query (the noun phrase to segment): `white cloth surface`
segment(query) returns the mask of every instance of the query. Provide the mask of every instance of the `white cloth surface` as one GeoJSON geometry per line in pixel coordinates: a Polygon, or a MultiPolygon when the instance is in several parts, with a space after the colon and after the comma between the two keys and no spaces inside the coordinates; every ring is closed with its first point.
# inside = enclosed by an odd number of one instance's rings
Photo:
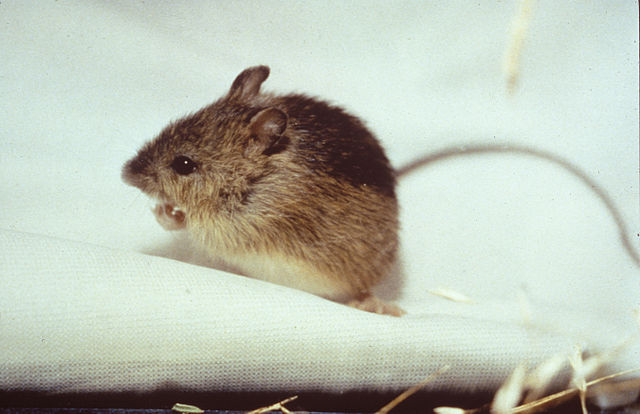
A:
{"type": "Polygon", "coordinates": [[[2,267],[3,274],[11,275],[1,298],[13,306],[3,313],[3,386],[12,389],[27,385],[52,390],[119,390],[142,389],[169,383],[190,389],[255,390],[340,390],[399,387],[420,381],[426,374],[446,363],[454,365],[454,378],[444,375],[440,387],[453,385],[466,389],[489,380],[496,386],[495,373],[507,374],[508,366],[530,355],[540,356],[567,346],[566,339],[523,329],[515,324],[507,324],[470,316],[460,317],[434,313],[397,319],[360,312],[308,295],[270,284],[150,256],[25,234],[4,232],[2,240],[11,256],[28,258],[2,267]],[[499,338],[508,341],[505,349],[499,338]],[[47,289],[35,288],[42,283],[47,289]]]}
{"type": "MultiPolygon", "coordinates": [[[[300,390],[398,389],[411,386],[447,363],[452,367],[429,387],[448,391],[495,390],[519,363],[537,364],[554,355],[570,355],[577,344],[592,353],[607,352],[639,334],[640,271],[623,249],[609,211],[584,183],[549,161],[514,155],[481,155],[436,163],[400,181],[402,271],[380,291],[409,312],[402,319],[368,314],[308,294],[208,268],[180,234],[164,232],[154,220],[144,195],[120,182],[120,166],[170,120],[201,107],[226,91],[239,71],[253,64],[268,64],[273,69],[264,89],[282,92],[298,91],[329,98],[363,117],[380,138],[395,166],[448,145],[503,142],[519,143],[553,152],[575,163],[607,190],[628,224],[633,246],[638,249],[638,11],[635,2],[578,4],[537,2],[522,55],[522,74],[516,94],[508,96],[500,68],[516,3],[319,2],[310,4],[271,1],[220,3],[64,2],[1,2],[0,85],[3,127],[0,131],[0,287],[0,390],[73,391],[148,390],[166,384],[197,390],[300,390]],[[466,294],[474,303],[455,303],[428,292],[442,287],[466,294]]],[[[613,355],[602,371],[611,372],[640,366],[640,345],[636,339],[613,355]]]]}

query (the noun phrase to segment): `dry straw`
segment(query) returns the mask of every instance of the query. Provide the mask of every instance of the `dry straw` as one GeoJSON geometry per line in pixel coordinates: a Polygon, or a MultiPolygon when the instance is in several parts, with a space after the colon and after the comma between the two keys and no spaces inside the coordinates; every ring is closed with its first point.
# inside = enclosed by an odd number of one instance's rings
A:
{"type": "MultiPolygon", "coordinates": [[[[601,393],[614,393],[640,389],[640,378],[634,378],[627,380],[621,380],[614,383],[608,383],[613,380],[633,373],[640,372],[640,368],[620,372],[593,380],[588,382],[580,383],[580,387],[573,387],[532,401],[517,405],[527,383],[526,379],[522,380],[522,369],[520,365],[496,394],[490,410],[492,413],[509,414],[518,414],[542,412],[578,396],[583,410],[586,414],[586,396],[595,396],[601,393]]],[[[485,407],[467,410],[455,407],[438,407],[433,411],[438,414],[470,414],[486,412],[485,407]]]]}
{"type": "Polygon", "coordinates": [[[523,46],[529,24],[531,20],[535,0],[521,0],[520,7],[515,17],[512,22],[512,26],[509,45],[507,51],[503,64],[503,70],[507,78],[507,89],[509,94],[513,94],[518,82],[520,74],[520,59],[523,46]]]}

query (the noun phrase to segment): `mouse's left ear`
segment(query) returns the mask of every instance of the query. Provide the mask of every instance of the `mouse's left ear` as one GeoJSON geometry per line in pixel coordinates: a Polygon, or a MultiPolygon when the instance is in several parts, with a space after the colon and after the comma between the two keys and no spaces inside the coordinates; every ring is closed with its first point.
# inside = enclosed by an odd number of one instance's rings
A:
{"type": "Polygon", "coordinates": [[[261,84],[266,80],[269,75],[270,71],[269,67],[265,66],[254,66],[246,69],[237,76],[232,85],[228,94],[229,99],[246,100],[255,97],[259,92],[261,84]]]}
{"type": "Polygon", "coordinates": [[[246,150],[246,154],[259,154],[270,155],[278,153],[284,150],[289,143],[289,139],[283,135],[287,127],[288,117],[283,111],[273,107],[269,107],[260,111],[252,117],[249,126],[251,134],[246,150]]]}

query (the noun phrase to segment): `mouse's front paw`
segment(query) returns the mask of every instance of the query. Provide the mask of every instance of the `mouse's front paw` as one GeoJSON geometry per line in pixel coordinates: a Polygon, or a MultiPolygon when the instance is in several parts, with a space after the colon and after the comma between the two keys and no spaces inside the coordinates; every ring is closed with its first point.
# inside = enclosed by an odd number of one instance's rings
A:
{"type": "Polygon", "coordinates": [[[178,208],[170,204],[157,204],[153,210],[153,212],[158,222],[164,229],[169,230],[177,230],[182,229],[186,227],[185,213],[178,208]]]}

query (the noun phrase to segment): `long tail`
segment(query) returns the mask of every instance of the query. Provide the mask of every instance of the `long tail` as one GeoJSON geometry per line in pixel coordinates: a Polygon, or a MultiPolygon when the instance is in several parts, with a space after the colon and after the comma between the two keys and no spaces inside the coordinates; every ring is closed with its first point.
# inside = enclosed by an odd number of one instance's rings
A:
{"type": "Polygon", "coordinates": [[[401,178],[413,172],[430,164],[454,157],[470,155],[505,153],[526,155],[547,160],[562,167],[578,178],[589,187],[604,204],[615,221],[622,244],[636,265],[640,268],[640,256],[633,246],[626,223],[624,221],[620,212],[607,192],[581,169],[567,160],[553,153],[525,146],[505,144],[480,144],[451,147],[429,154],[410,162],[396,170],[396,177],[401,178]]]}

